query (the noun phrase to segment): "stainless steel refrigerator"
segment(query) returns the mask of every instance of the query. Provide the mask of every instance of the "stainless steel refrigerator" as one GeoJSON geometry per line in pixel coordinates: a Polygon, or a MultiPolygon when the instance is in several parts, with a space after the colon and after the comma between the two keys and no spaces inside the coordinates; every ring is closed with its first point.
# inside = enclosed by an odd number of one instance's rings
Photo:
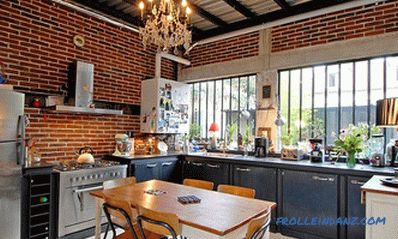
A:
{"type": "Polygon", "coordinates": [[[19,93],[7,90],[0,89],[0,239],[17,239],[21,238],[20,234],[21,222],[21,190],[22,168],[25,163],[25,128],[24,105],[24,94],[19,93]]]}

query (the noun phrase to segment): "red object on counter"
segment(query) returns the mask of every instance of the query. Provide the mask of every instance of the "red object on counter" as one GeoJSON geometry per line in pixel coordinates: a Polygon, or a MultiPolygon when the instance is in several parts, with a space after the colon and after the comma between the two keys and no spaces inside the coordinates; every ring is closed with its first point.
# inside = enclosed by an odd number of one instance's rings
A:
{"type": "Polygon", "coordinates": [[[215,132],[219,130],[218,124],[214,122],[213,122],[210,127],[209,130],[211,132],[215,132]]]}

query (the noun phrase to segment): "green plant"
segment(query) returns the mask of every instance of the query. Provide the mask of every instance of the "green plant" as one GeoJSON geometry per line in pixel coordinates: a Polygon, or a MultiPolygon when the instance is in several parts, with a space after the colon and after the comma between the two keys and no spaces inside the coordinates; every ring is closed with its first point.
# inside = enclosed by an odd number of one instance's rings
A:
{"type": "Polygon", "coordinates": [[[296,143],[295,136],[292,134],[285,134],[281,137],[281,141],[283,145],[292,145],[296,143]]]}
{"type": "Polygon", "coordinates": [[[252,124],[250,123],[248,123],[245,128],[244,132],[242,136],[242,141],[243,145],[248,145],[250,142],[251,137],[252,139],[252,124]]]}
{"type": "Polygon", "coordinates": [[[369,132],[373,134],[374,133],[379,133],[382,131],[377,127],[373,125],[369,130],[369,124],[361,123],[357,126],[350,124],[347,129],[342,129],[339,136],[335,142],[335,149],[340,152],[344,152],[348,154],[352,154],[361,153],[365,149],[366,145],[365,143],[368,139],[369,132]]]}
{"type": "Polygon", "coordinates": [[[231,123],[233,124],[229,124],[226,129],[228,133],[228,142],[232,142],[233,137],[236,131],[238,126],[237,123],[231,123]]]}
{"type": "Polygon", "coordinates": [[[189,133],[189,139],[199,139],[201,135],[201,128],[199,124],[193,123],[194,124],[190,124],[189,133]]]}

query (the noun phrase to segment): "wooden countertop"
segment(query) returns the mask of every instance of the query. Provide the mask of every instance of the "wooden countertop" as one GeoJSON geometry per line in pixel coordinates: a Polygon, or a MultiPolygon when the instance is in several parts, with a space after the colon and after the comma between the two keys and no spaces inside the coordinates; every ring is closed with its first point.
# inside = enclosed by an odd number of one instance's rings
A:
{"type": "Polygon", "coordinates": [[[361,187],[362,193],[370,192],[377,193],[393,195],[397,195],[398,197],[398,187],[393,187],[384,185],[380,180],[380,179],[387,178],[389,178],[385,176],[381,176],[375,175],[361,187]]]}
{"type": "Polygon", "coordinates": [[[277,205],[273,202],[246,198],[208,190],[200,189],[172,183],[156,180],[152,180],[129,186],[121,187],[107,190],[103,190],[90,193],[92,196],[101,198],[105,195],[130,201],[132,206],[139,205],[153,210],[157,210],[176,214],[179,218],[181,223],[218,235],[225,235],[244,225],[257,216],[267,212],[277,205]],[[177,196],[195,195],[202,200],[200,204],[183,205],[177,201],[177,196]],[[153,189],[165,191],[167,193],[155,196],[143,192],[150,189],[153,189]]]}

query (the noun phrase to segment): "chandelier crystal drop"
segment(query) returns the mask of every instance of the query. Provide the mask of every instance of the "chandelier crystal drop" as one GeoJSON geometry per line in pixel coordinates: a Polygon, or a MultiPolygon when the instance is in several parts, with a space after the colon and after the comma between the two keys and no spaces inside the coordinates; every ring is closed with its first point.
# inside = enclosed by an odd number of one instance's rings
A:
{"type": "Polygon", "coordinates": [[[178,54],[178,47],[183,46],[185,50],[189,48],[192,40],[192,32],[188,29],[189,21],[189,16],[192,11],[189,6],[187,0],[182,0],[180,4],[176,4],[174,0],[147,0],[145,1],[140,1],[138,5],[141,13],[141,18],[143,19],[145,26],[140,28],[140,35],[145,48],[151,44],[157,45],[157,50],[168,52],[173,49],[174,54],[178,54]]]}

